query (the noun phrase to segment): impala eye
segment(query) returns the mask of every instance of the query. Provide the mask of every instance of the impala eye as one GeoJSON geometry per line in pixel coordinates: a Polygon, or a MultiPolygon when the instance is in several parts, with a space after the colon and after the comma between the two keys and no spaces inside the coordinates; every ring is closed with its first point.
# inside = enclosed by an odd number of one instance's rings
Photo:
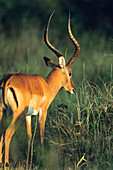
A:
{"type": "Polygon", "coordinates": [[[72,76],[72,72],[69,72],[69,76],[71,77],[72,76]]]}

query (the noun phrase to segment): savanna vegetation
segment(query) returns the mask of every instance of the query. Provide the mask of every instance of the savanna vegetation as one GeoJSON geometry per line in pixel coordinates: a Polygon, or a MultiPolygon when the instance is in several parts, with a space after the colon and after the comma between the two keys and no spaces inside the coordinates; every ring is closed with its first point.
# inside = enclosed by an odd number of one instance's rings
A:
{"type": "MultiPolygon", "coordinates": [[[[32,122],[32,128],[33,136],[30,157],[30,169],[84,169],[88,170],[93,169],[113,169],[113,28],[112,20],[113,12],[111,7],[112,1],[81,0],[79,1],[56,1],[52,2],[51,0],[44,1],[36,0],[32,1],[28,0],[21,1],[13,0],[0,0],[0,79],[5,74],[12,72],[19,72],[32,74],[36,73],[41,75],[45,78],[51,70],[46,67],[43,61],[43,56],[48,56],[58,64],[58,59],[54,55],[46,46],[43,39],[45,25],[51,12],[56,8],[56,11],[50,25],[49,34],[49,38],[51,42],[65,57],[67,62],[72,55],[73,55],[74,47],[68,36],[67,29],[68,14],[71,10],[71,25],[73,34],[77,39],[80,45],[81,49],[80,53],[76,61],[72,66],[72,78],[77,89],[75,95],[69,95],[61,89],[48,110],[48,114],[46,122],[44,148],[41,148],[39,141],[38,126],[38,117],[33,117],[32,122]]],[[[25,125],[25,121],[24,119],[21,125],[16,132],[12,139],[10,149],[10,169],[26,169],[27,153],[27,135],[25,125]]]]}

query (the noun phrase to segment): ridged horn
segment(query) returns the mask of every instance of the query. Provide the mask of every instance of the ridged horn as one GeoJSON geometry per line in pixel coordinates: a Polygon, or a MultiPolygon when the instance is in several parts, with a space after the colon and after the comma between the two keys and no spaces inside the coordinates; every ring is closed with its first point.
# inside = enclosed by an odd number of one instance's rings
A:
{"type": "Polygon", "coordinates": [[[73,43],[76,49],[75,48],[75,52],[67,64],[68,67],[72,67],[71,66],[77,57],[80,51],[80,47],[78,42],[77,41],[74,37],[71,30],[70,23],[70,14],[69,12],[68,26],[68,30],[69,36],[73,43]]]}
{"type": "Polygon", "coordinates": [[[49,26],[51,19],[55,12],[55,9],[50,16],[45,29],[44,36],[44,40],[47,46],[56,54],[58,58],[62,56],[62,55],[55,47],[51,45],[48,39],[48,32],[49,26]]]}

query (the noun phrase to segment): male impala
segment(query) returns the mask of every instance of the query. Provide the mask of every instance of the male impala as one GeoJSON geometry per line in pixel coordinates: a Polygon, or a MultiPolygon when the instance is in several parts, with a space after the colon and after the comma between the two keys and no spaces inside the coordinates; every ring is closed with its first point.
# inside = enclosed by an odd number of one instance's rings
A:
{"type": "MultiPolygon", "coordinates": [[[[76,49],[74,54],[66,65],[65,60],[61,53],[51,45],[48,39],[48,30],[50,21],[53,15],[53,13],[52,13],[48,21],[47,25],[45,29],[44,40],[48,47],[55,53],[59,60],[59,64],[57,65],[51,60],[49,58],[45,57],[44,58],[46,65],[53,68],[53,69],[47,77],[46,79],[37,74],[33,75],[23,74],[19,73],[15,73],[7,75],[2,81],[1,85],[2,89],[0,94],[2,95],[3,114],[7,112],[5,111],[12,113],[13,115],[12,121],[8,127],[5,132],[5,164],[8,165],[9,163],[9,148],[11,139],[16,129],[19,125],[24,117],[26,118],[26,122],[28,138],[28,151],[29,151],[32,134],[31,131],[31,116],[34,115],[39,115],[39,124],[40,140],[41,144],[43,144],[45,123],[47,114],[47,110],[49,106],[55,97],[58,92],[62,87],[67,91],[72,94],[74,93],[76,89],[73,83],[71,76],[72,76],[72,72],[70,67],[77,57],[80,51],[80,48],[78,43],[74,37],[73,37],[70,26],[70,18],[69,16],[68,24],[68,28],[69,36],[75,46],[76,49]]],[[[2,164],[2,147],[0,149],[0,161],[2,164]]],[[[1,136],[1,141],[2,143],[3,136],[1,136]]],[[[2,135],[4,130],[1,130],[2,135]]],[[[1,147],[2,145],[3,144],[0,144],[1,147]]]]}

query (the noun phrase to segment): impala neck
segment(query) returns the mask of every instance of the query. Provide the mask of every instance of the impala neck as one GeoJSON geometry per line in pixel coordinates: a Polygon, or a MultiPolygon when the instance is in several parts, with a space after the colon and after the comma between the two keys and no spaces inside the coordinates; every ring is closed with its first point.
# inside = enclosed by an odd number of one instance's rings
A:
{"type": "Polygon", "coordinates": [[[56,69],[55,69],[51,72],[50,73],[47,77],[46,80],[48,84],[52,94],[51,98],[52,96],[52,101],[54,99],[60,89],[63,85],[63,77],[62,70],[58,68],[56,69]]]}

